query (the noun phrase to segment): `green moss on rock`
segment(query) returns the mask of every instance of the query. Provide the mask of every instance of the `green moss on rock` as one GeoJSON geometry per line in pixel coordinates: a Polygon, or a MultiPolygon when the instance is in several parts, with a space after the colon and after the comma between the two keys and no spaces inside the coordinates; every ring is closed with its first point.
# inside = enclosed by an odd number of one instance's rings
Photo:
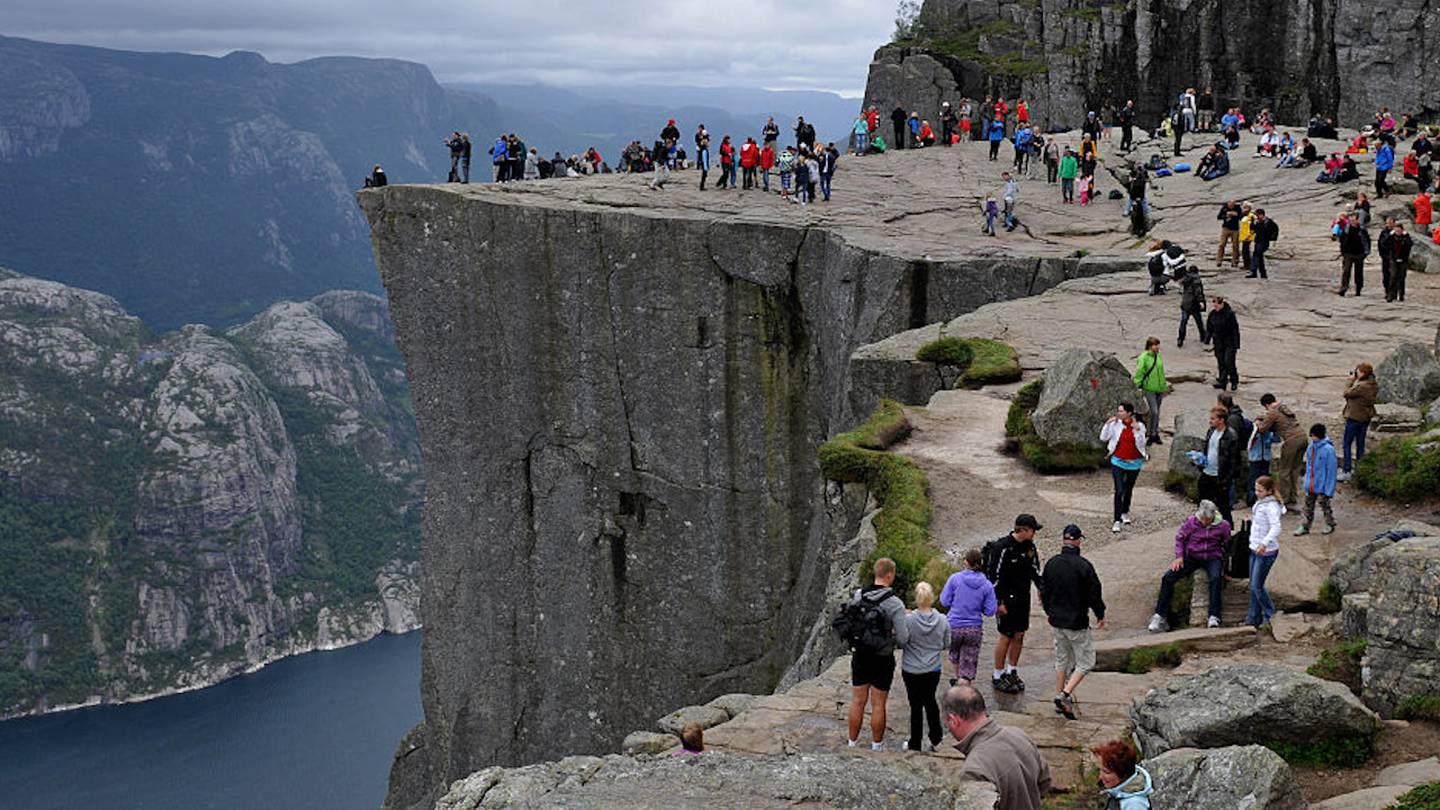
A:
{"type": "Polygon", "coordinates": [[[1367,646],[1364,641],[1342,643],[1322,650],[1316,661],[1307,668],[1306,672],[1315,677],[1344,684],[1352,693],[1361,694],[1361,663],[1367,646]]]}
{"type": "Polygon", "coordinates": [[[960,383],[966,387],[977,388],[985,385],[1015,382],[1022,378],[1017,352],[1010,346],[1000,341],[982,338],[964,338],[947,336],[927,343],[918,350],[916,356],[918,360],[961,370],[960,383]]]}
{"type": "Polygon", "coordinates": [[[1370,449],[1356,466],[1355,481],[1361,489],[1384,498],[1404,500],[1415,500],[1433,498],[1440,492],[1440,438],[1433,431],[1419,436],[1390,438],[1370,449]]]}

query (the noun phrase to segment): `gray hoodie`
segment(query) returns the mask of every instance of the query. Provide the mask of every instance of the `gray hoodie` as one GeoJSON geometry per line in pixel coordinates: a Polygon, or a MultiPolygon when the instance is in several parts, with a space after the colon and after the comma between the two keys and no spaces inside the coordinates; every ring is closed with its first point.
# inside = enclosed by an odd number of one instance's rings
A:
{"type": "Polygon", "coordinates": [[[941,666],[941,655],[950,645],[950,629],[946,617],[933,609],[927,614],[918,609],[909,613],[905,620],[908,631],[908,638],[903,648],[902,671],[914,674],[938,671],[941,666]]]}

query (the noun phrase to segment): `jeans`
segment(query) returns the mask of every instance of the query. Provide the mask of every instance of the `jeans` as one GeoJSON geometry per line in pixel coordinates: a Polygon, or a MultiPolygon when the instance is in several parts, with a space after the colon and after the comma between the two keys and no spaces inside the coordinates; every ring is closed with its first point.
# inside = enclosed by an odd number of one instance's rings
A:
{"type": "Polygon", "coordinates": [[[1354,461],[1358,461],[1365,456],[1365,444],[1369,423],[1346,418],[1344,427],[1343,442],[1343,471],[1349,474],[1352,470],[1352,444],[1354,448],[1354,461]]]}
{"type": "Polygon", "coordinates": [[[769,192],[769,182],[771,170],[769,169],[762,169],[761,172],[762,187],[764,191],[769,192]]]}
{"type": "Polygon", "coordinates": [[[1013,230],[1017,225],[1017,221],[1014,214],[1015,202],[1012,200],[1005,200],[1003,214],[1005,226],[1007,230],[1013,230]]]}
{"type": "Polygon", "coordinates": [[[1354,275],[1356,294],[1360,294],[1363,288],[1364,256],[1342,255],[1342,273],[1340,289],[1340,294],[1344,295],[1349,289],[1352,271],[1354,275]]]}
{"type": "Polygon", "coordinates": [[[1208,342],[1202,312],[1198,310],[1189,311],[1182,309],[1181,313],[1177,343],[1181,344],[1185,341],[1187,334],[1187,327],[1189,319],[1193,317],[1197,325],[1202,343],[1208,342]]]}
{"type": "Polygon", "coordinates": [[[1257,627],[1270,621],[1275,612],[1275,608],[1265,587],[1265,582],[1278,556],[1278,552],[1267,556],[1252,552],[1250,560],[1249,582],[1250,598],[1246,624],[1257,627]]]}
{"type": "Polygon", "coordinates": [[[1162,577],[1159,595],[1154,612],[1162,616],[1168,615],[1170,611],[1170,604],[1175,584],[1180,580],[1190,576],[1196,571],[1202,569],[1206,571],[1208,580],[1208,616],[1221,617],[1221,600],[1223,580],[1223,559],[1201,560],[1186,556],[1179,571],[1169,570],[1162,577]]]}
{"type": "MultiPolygon", "coordinates": [[[[1124,211],[1124,216],[1129,217],[1136,202],[1135,198],[1127,196],[1127,200],[1124,211]]],[[[1143,214],[1148,218],[1150,210],[1147,199],[1143,197],[1138,200],[1143,214]]]]}
{"type": "Polygon", "coordinates": [[[1160,415],[1161,405],[1164,397],[1164,393],[1145,392],[1144,397],[1149,409],[1149,414],[1147,418],[1147,433],[1150,440],[1157,440],[1160,436],[1160,415]]]}
{"type": "Polygon", "coordinates": [[[1112,464],[1111,469],[1114,487],[1113,498],[1113,520],[1118,523],[1124,515],[1128,515],[1131,505],[1133,492],[1140,470],[1127,470],[1112,464]]]}
{"type": "Polygon", "coordinates": [[[910,707],[910,734],[907,746],[909,750],[921,750],[922,735],[928,723],[931,746],[937,746],[943,739],[944,730],[940,722],[939,710],[936,693],[941,674],[939,670],[923,673],[910,673],[902,670],[901,674],[910,707]]]}
{"type": "Polygon", "coordinates": [[[989,150],[989,160],[994,161],[998,158],[998,156],[1000,145],[1000,141],[996,140],[991,140],[989,150]]]}
{"type": "Polygon", "coordinates": [[[822,172],[819,179],[820,193],[825,201],[829,201],[831,193],[831,182],[833,175],[822,172]]]}
{"type": "Polygon", "coordinates": [[[1250,272],[1257,275],[1261,278],[1268,278],[1264,258],[1264,256],[1269,247],[1268,243],[1263,243],[1257,241],[1254,246],[1253,256],[1251,262],[1250,272]]]}
{"type": "Polygon", "coordinates": [[[996,214],[986,212],[985,219],[984,233],[992,236],[996,235],[995,226],[995,222],[996,214]]]}
{"type": "Polygon", "coordinates": [[[1216,345],[1214,350],[1217,361],[1219,379],[1218,383],[1223,388],[1227,383],[1234,387],[1238,386],[1238,372],[1236,364],[1237,347],[1227,345],[1225,346],[1216,345]]]}
{"type": "Polygon", "coordinates": [[[866,143],[867,135],[864,133],[855,133],[856,154],[865,154],[866,150],[866,143]]]}
{"type": "Polygon", "coordinates": [[[1074,186],[1075,182],[1073,178],[1064,178],[1060,180],[1062,193],[1062,202],[1074,202],[1074,186]]]}

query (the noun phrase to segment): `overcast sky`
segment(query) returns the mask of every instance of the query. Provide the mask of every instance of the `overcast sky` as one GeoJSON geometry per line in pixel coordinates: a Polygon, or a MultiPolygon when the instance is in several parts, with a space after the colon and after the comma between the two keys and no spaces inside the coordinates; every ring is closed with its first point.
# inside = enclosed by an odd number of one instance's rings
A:
{"type": "Polygon", "coordinates": [[[894,28],[895,0],[650,0],[158,0],[3,0],[0,34],[52,41],[137,50],[169,50],[220,55],[233,50],[254,50],[279,63],[336,54],[410,59],[428,64],[441,81],[539,82],[568,85],[619,82],[831,90],[854,96],[862,93],[869,58],[894,28]]]}

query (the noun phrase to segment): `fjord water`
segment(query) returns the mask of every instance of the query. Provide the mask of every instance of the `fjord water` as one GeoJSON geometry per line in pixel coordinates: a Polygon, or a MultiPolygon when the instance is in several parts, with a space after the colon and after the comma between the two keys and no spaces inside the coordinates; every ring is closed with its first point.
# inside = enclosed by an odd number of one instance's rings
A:
{"type": "Polygon", "coordinates": [[[390,762],[400,738],[422,718],[419,697],[419,631],[401,636],[386,635],[350,648],[295,657],[206,689],[131,705],[98,707],[0,723],[0,806],[8,810],[54,810],[89,807],[111,810],[237,810],[244,808],[275,810],[370,810],[383,801],[390,762]]]}

